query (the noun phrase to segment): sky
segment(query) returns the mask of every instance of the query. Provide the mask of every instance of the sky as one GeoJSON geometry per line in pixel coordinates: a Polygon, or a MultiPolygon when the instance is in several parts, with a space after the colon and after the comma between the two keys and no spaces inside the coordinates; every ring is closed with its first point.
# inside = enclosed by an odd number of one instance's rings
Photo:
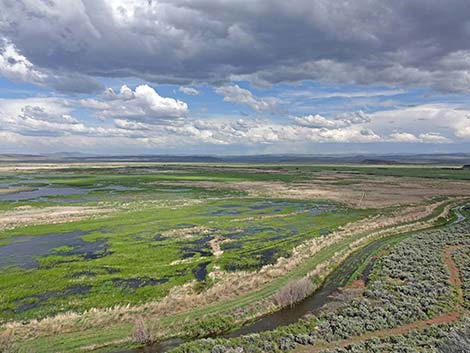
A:
{"type": "Polygon", "coordinates": [[[470,7],[467,0],[353,0],[0,0],[0,153],[43,154],[61,152],[76,152],[105,155],[164,154],[203,154],[226,155],[266,154],[321,154],[470,152],[470,7]]]}

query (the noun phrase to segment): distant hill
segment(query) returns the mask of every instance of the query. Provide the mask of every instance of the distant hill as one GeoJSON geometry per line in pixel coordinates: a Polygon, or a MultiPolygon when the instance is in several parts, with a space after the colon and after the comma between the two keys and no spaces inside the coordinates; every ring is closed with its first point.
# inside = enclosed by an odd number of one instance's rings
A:
{"type": "Polygon", "coordinates": [[[46,160],[50,157],[38,155],[18,154],[0,154],[0,162],[37,162],[46,160]]]}
{"type": "Polygon", "coordinates": [[[383,155],[270,155],[226,156],[196,155],[153,155],[107,156],[91,155],[79,153],[64,152],[45,155],[19,154],[0,154],[0,163],[15,162],[35,162],[39,163],[44,162],[136,162],[185,163],[303,163],[330,164],[353,164],[376,165],[419,164],[465,165],[465,169],[470,169],[470,154],[463,153],[447,154],[383,155]]]}
{"type": "Polygon", "coordinates": [[[361,162],[362,164],[379,165],[396,165],[400,164],[400,163],[394,160],[390,160],[372,159],[366,159],[361,162]]]}

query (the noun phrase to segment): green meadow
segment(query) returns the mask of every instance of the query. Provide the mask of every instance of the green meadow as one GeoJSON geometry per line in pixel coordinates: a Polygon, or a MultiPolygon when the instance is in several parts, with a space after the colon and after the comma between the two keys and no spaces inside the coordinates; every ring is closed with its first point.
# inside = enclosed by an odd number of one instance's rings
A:
{"type": "Polygon", "coordinates": [[[187,181],[280,180],[290,178],[289,173],[279,175],[233,171],[206,171],[200,168],[193,171],[184,169],[175,171],[141,168],[104,169],[68,169],[3,176],[10,183],[40,191],[44,188],[54,188],[52,193],[25,199],[21,192],[9,195],[10,200],[2,200],[0,204],[3,209],[52,206],[95,206],[111,210],[110,215],[66,223],[29,226],[1,232],[0,239],[3,259],[0,263],[0,317],[2,321],[41,318],[63,312],[141,303],[162,298],[173,287],[195,280],[200,291],[212,284],[207,274],[216,268],[227,272],[259,270],[262,266],[275,263],[279,257],[288,257],[292,248],[313,237],[326,236],[338,227],[368,215],[372,211],[352,210],[342,205],[326,201],[267,199],[253,198],[240,191],[182,186],[159,185],[158,181],[187,181]],[[209,242],[216,236],[221,240],[220,253],[216,257],[209,242]],[[192,228],[198,230],[187,236],[184,231],[192,228]]]}

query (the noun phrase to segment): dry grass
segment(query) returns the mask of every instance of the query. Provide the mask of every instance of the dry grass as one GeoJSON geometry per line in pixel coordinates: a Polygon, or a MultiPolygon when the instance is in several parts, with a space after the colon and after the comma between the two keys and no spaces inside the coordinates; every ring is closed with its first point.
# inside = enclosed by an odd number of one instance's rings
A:
{"type": "Polygon", "coordinates": [[[0,188],[0,195],[12,194],[22,192],[35,190],[33,188],[25,187],[18,187],[16,188],[0,188]]]}
{"type": "Polygon", "coordinates": [[[263,215],[257,216],[253,216],[242,218],[235,218],[230,221],[232,222],[246,222],[262,220],[275,219],[286,218],[291,217],[296,215],[305,214],[310,212],[310,210],[299,210],[301,211],[296,211],[288,213],[279,214],[263,215]]]}
{"type": "Polygon", "coordinates": [[[225,239],[225,238],[219,235],[215,235],[210,241],[209,243],[213,254],[216,257],[220,257],[223,253],[223,249],[222,251],[220,245],[225,242],[229,241],[229,239],[225,239]]]}
{"type": "Polygon", "coordinates": [[[136,320],[134,326],[132,336],[133,341],[137,343],[144,344],[148,345],[154,342],[154,338],[151,332],[147,326],[142,316],[139,316],[136,320]]]}
{"type": "Polygon", "coordinates": [[[6,330],[0,333],[0,352],[3,353],[15,353],[19,351],[17,347],[14,342],[13,330],[6,330]]]}
{"type": "Polygon", "coordinates": [[[164,237],[171,237],[186,238],[191,238],[195,235],[205,235],[214,233],[216,230],[214,229],[201,226],[196,226],[194,227],[185,228],[179,229],[174,229],[167,231],[163,232],[162,235],[164,237]]]}
{"type": "Polygon", "coordinates": [[[250,195],[256,197],[269,197],[299,199],[327,199],[343,203],[355,208],[381,208],[399,205],[408,205],[423,202],[432,198],[441,196],[446,197],[470,196],[470,183],[467,181],[441,180],[417,178],[385,176],[361,175],[323,171],[317,178],[311,181],[286,184],[281,182],[253,182],[249,181],[243,182],[184,181],[178,182],[161,182],[155,183],[163,185],[195,186],[213,189],[230,188],[246,192],[250,195]]]}
{"type": "Polygon", "coordinates": [[[293,306],[296,303],[302,300],[312,293],[314,287],[310,278],[303,278],[298,280],[290,282],[273,295],[273,300],[275,305],[279,307],[293,306]]]}
{"type": "Polygon", "coordinates": [[[0,231],[6,230],[28,225],[33,225],[72,222],[95,216],[102,216],[110,213],[113,211],[107,208],[93,207],[66,206],[44,207],[38,208],[27,206],[21,206],[9,211],[1,212],[0,215],[0,231]]]}

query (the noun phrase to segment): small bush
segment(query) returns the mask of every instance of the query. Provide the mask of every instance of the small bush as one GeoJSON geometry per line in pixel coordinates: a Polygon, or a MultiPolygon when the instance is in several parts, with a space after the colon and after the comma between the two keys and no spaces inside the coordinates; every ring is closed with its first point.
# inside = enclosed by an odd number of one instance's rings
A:
{"type": "Polygon", "coordinates": [[[312,281],[308,278],[304,278],[299,280],[295,281],[289,283],[274,294],[273,299],[274,303],[278,306],[284,307],[285,306],[291,306],[307,297],[313,290],[313,286],[312,281]]]}
{"type": "Polygon", "coordinates": [[[213,316],[208,316],[200,318],[191,323],[186,326],[186,330],[189,336],[194,337],[205,337],[211,335],[219,335],[230,330],[234,324],[234,318],[227,316],[215,315],[213,316]]]}
{"type": "Polygon", "coordinates": [[[133,335],[132,335],[134,342],[135,342],[148,345],[154,342],[154,339],[152,334],[146,325],[144,319],[140,316],[136,321],[134,326],[133,335]]]}
{"type": "Polygon", "coordinates": [[[455,329],[450,332],[449,337],[445,341],[440,344],[438,348],[439,352],[445,353],[460,352],[470,352],[470,325],[465,328],[460,330],[455,330],[455,329]]]}

